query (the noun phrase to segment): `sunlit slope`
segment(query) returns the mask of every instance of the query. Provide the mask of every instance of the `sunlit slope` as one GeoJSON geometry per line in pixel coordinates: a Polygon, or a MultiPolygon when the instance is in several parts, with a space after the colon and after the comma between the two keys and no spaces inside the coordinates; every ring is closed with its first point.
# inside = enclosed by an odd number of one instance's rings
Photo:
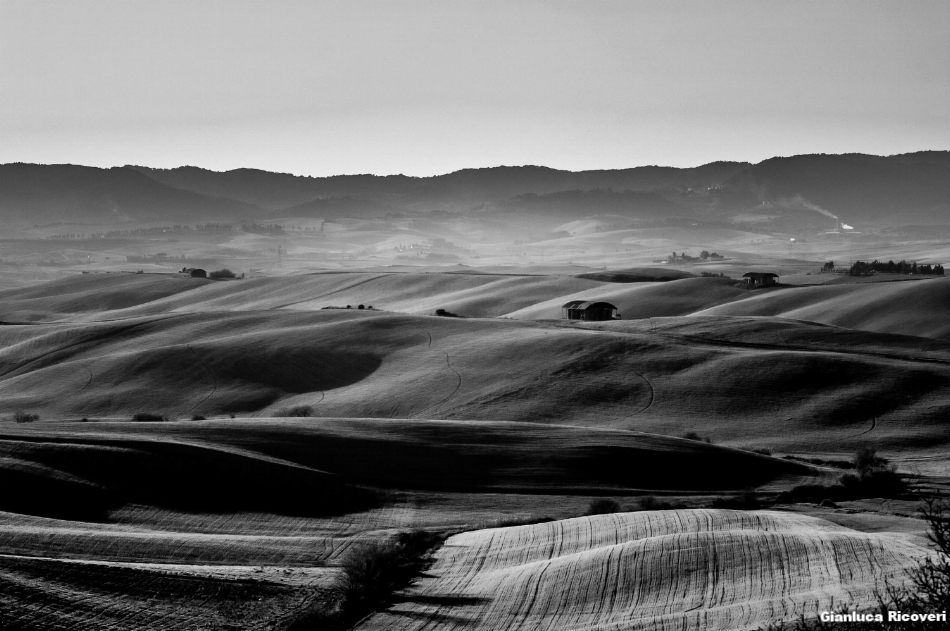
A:
{"type": "Polygon", "coordinates": [[[0,320],[11,321],[43,321],[122,310],[211,284],[208,280],[170,275],[118,274],[81,274],[37,285],[0,291],[0,320]]]}
{"type": "Polygon", "coordinates": [[[536,525],[468,532],[451,537],[438,552],[435,564],[401,602],[359,624],[359,631],[467,630],[602,631],[621,629],[660,631],[732,631],[763,628],[774,622],[795,619],[801,612],[811,616],[845,602],[875,604],[874,590],[886,579],[903,581],[904,570],[928,554],[922,543],[902,535],[861,533],[811,517],[773,512],[694,510],[629,513],[579,518],[536,525]]]}
{"type": "MultiPolygon", "coordinates": [[[[238,281],[209,282],[197,292],[139,301],[136,307],[115,311],[102,318],[123,318],[171,312],[242,311],[281,309],[313,311],[332,306],[363,305],[385,310],[419,314],[433,314],[439,307],[468,317],[493,317],[571,292],[587,290],[609,284],[565,275],[538,276],[465,273],[411,273],[329,272],[300,276],[257,278],[238,281]]],[[[70,303],[78,314],[94,310],[70,303]]],[[[60,314],[64,308],[50,308],[60,314]]]]}
{"type": "Polygon", "coordinates": [[[308,405],[315,416],[520,421],[614,428],[677,435],[692,429],[726,444],[814,449],[833,440],[843,450],[870,443],[890,448],[938,446],[950,440],[950,430],[943,421],[950,408],[950,347],[935,340],[850,331],[825,326],[750,318],[677,318],[561,326],[529,321],[446,318],[348,310],[307,312],[281,311],[179,314],[98,323],[0,326],[0,395],[8,412],[20,408],[49,417],[69,415],[74,418],[156,412],[182,417],[227,413],[272,417],[288,406],[308,405]]]}
{"type": "Polygon", "coordinates": [[[601,300],[609,302],[617,306],[623,319],[633,319],[689,315],[698,311],[745,297],[748,292],[735,286],[736,280],[719,278],[694,278],[657,283],[615,283],[559,296],[506,314],[506,317],[518,319],[561,319],[561,306],[569,300],[601,300]]]}
{"type": "Polygon", "coordinates": [[[863,330],[950,339],[950,318],[946,317],[950,310],[950,278],[937,278],[929,280],[794,288],[752,294],[749,298],[695,312],[697,315],[754,316],[776,316],[816,322],[863,330]]]}

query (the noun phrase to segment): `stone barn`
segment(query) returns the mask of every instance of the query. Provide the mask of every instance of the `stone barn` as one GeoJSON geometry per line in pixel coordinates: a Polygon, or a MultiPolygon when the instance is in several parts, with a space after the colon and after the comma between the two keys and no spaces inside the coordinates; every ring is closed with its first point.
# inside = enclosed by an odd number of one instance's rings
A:
{"type": "Polygon", "coordinates": [[[607,302],[600,302],[575,300],[567,303],[562,307],[562,319],[592,321],[620,320],[621,316],[618,311],[617,307],[607,302]]]}
{"type": "Polygon", "coordinates": [[[759,287],[776,285],[778,282],[778,274],[773,273],[749,272],[742,276],[746,279],[746,283],[751,287],[759,287]]]}

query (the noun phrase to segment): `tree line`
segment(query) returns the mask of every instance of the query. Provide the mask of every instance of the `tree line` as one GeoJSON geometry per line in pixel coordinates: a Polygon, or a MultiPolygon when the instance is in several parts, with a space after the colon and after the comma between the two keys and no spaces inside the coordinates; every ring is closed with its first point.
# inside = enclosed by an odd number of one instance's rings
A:
{"type": "MultiPolygon", "coordinates": [[[[881,273],[944,276],[944,267],[939,264],[919,264],[902,260],[896,263],[892,260],[885,262],[875,260],[871,262],[855,261],[848,270],[850,276],[864,276],[881,273]]],[[[829,261],[822,266],[821,272],[833,272],[836,268],[833,261],[829,261]]]]}

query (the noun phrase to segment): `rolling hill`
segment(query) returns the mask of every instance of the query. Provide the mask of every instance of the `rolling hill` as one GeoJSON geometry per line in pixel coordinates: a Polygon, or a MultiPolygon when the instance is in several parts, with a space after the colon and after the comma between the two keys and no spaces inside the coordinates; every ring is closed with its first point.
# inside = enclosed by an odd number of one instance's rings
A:
{"type": "MultiPolygon", "coordinates": [[[[833,436],[843,450],[870,443],[898,452],[945,444],[950,354],[945,342],[771,319],[728,317],[645,317],[690,310],[749,295],[719,278],[699,278],[657,283],[604,283],[574,278],[450,274],[412,275],[363,273],[335,274],[218,283],[151,275],[86,275],[72,287],[66,280],[37,289],[6,290],[4,320],[26,316],[55,323],[0,325],[0,392],[10,412],[18,408],[48,416],[97,417],[153,412],[175,416],[236,414],[267,417],[291,406],[310,406],[317,417],[434,418],[479,421],[516,421],[623,429],[673,435],[700,428],[718,443],[812,450],[833,436]],[[565,284],[599,288],[589,296],[616,299],[626,316],[643,315],[645,319],[583,324],[523,319],[445,318],[377,310],[320,309],[329,302],[420,292],[416,300],[397,305],[427,312],[425,295],[432,291],[446,307],[469,305],[491,313],[542,298],[538,313],[522,313],[522,318],[554,316],[560,300],[544,296],[564,291],[565,284]],[[137,283],[155,299],[134,306],[137,283]]],[[[841,290],[839,286],[784,289],[733,303],[754,302],[810,290],[841,290]]],[[[942,281],[886,284],[937,287],[942,281]]]]}
{"type": "Polygon", "coordinates": [[[899,535],[861,533],[818,519],[783,513],[696,510],[614,514],[580,518],[544,524],[477,531],[452,536],[438,554],[434,566],[392,609],[373,615],[356,627],[361,631],[414,631],[438,625],[439,630],[501,631],[520,628],[541,631],[605,631],[619,629],[659,631],[752,631],[780,621],[794,622],[800,612],[812,617],[843,602],[873,602],[875,589],[885,579],[898,583],[905,580],[904,571],[930,554],[923,541],[899,535]]]}
{"type": "Polygon", "coordinates": [[[922,281],[863,284],[842,284],[798,288],[752,295],[744,299],[696,311],[693,315],[781,317],[877,332],[907,334],[946,340],[950,338],[950,321],[937,315],[947,313],[950,308],[950,279],[936,278],[922,281]]]}

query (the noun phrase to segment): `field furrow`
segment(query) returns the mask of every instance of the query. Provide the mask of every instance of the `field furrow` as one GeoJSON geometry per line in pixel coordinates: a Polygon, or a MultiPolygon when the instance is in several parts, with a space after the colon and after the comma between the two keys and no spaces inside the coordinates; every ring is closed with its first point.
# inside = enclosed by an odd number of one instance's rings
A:
{"type": "Polygon", "coordinates": [[[897,534],[858,532],[811,517],[775,512],[747,512],[715,510],[692,510],[628,513],[579,518],[550,523],[470,532],[451,537],[439,552],[434,567],[396,606],[367,620],[358,628],[362,631],[440,629],[547,631],[638,629],[654,631],[755,629],[774,621],[822,611],[847,602],[872,604],[874,589],[883,579],[902,580],[904,570],[929,554],[920,540],[897,534]]]}

